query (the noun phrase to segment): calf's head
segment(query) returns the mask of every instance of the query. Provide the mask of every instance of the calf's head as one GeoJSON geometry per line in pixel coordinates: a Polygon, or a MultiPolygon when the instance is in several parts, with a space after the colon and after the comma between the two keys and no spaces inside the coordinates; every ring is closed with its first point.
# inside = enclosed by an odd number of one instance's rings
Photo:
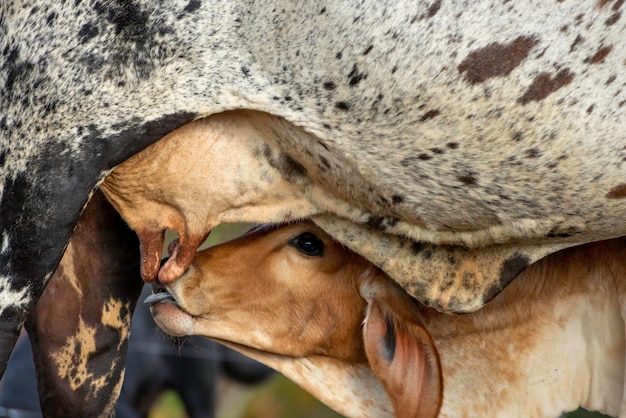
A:
{"type": "Polygon", "coordinates": [[[420,314],[414,302],[405,292],[367,261],[338,244],[311,222],[256,230],[236,240],[199,252],[184,275],[151,298],[153,314],[157,323],[170,334],[179,336],[197,334],[217,340],[277,369],[338,411],[349,416],[390,416],[392,409],[397,417],[436,416],[442,397],[442,379],[438,355],[432,340],[420,321],[420,314]]]}

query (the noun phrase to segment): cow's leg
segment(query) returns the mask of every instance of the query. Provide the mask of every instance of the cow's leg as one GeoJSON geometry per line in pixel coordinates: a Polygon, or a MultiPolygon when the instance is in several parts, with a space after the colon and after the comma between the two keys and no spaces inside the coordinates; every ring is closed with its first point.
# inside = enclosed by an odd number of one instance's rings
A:
{"type": "Polygon", "coordinates": [[[139,255],[137,238],[98,191],[91,200],[80,219],[60,264],[35,307],[27,325],[33,347],[42,407],[45,416],[73,416],[77,417],[113,415],[114,407],[122,382],[132,312],[143,283],[139,274],[139,255]]]}

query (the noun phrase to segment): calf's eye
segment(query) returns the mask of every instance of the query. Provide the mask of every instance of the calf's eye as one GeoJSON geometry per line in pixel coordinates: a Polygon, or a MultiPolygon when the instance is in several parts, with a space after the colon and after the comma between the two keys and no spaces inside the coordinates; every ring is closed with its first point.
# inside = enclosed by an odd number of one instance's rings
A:
{"type": "Polygon", "coordinates": [[[314,234],[310,232],[304,232],[296,237],[290,241],[290,245],[294,246],[296,248],[301,252],[307,255],[312,256],[323,256],[324,245],[322,241],[314,234]]]}

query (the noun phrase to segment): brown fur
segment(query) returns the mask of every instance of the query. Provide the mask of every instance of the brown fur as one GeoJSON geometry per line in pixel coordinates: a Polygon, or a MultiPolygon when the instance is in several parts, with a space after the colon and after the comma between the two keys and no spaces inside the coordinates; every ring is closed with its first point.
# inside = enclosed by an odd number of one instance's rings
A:
{"type": "Polygon", "coordinates": [[[435,416],[438,410],[442,416],[555,416],[580,405],[615,415],[620,409],[624,374],[623,279],[626,275],[626,244],[623,239],[585,245],[556,253],[530,267],[489,304],[475,313],[454,317],[415,304],[380,270],[340,245],[310,222],[261,231],[198,253],[185,276],[167,286],[177,303],[165,301],[152,307],[155,318],[162,328],[175,335],[200,334],[222,341],[282,371],[342,413],[351,416],[383,416],[392,406],[398,417],[435,416]],[[319,257],[305,256],[289,242],[304,231],[311,231],[324,242],[324,255],[319,257]],[[389,361],[388,345],[377,346],[395,335],[394,354],[389,361]],[[350,392],[343,382],[345,377],[360,389],[350,392]],[[386,391],[387,400],[374,400],[372,393],[386,391]],[[590,350],[582,358],[578,351],[568,354],[568,350],[590,350]],[[370,374],[361,372],[363,366],[370,369],[370,374]],[[443,383],[443,396],[436,389],[443,383]],[[442,376],[437,373],[440,358],[442,376]],[[596,376],[591,380],[588,370],[596,376]]]}

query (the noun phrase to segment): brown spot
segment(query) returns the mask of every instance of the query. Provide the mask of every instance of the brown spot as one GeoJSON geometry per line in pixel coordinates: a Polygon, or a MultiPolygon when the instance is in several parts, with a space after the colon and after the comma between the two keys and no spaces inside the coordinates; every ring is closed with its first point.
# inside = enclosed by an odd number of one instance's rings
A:
{"type": "Polygon", "coordinates": [[[608,199],[619,199],[626,198],[626,182],[615,187],[608,192],[605,197],[608,199]]]}
{"type": "Polygon", "coordinates": [[[612,83],[617,77],[616,75],[611,75],[613,76],[610,76],[607,80],[605,84],[608,85],[612,83]]]}
{"type": "Polygon", "coordinates": [[[465,72],[464,79],[472,84],[482,83],[488,79],[498,76],[505,76],[511,73],[528,55],[531,49],[540,42],[534,37],[518,37],[513,42],[506,44],[494,43],[490,44],[483,48],[471,52],[458,67],[460,72],[465,72]]]}
{"type": "MultiPolygon", "coordinates": [[[[613,1],[614,0],[599,0],[596,6],[600,10],[613,1]]],[[[620,9],[624,2],[624,0],[617,0],[613,6],[612,5],[612,10],[616,11],[620,9]]]]}
{"type": "Polygon", "coordinates": [[[606,27],[607,26],[610,26],[614,24],[619,20],[621,16],[621,12],[616,12],[608,18],[605,22],[606,27]]]}
{"type": "Polygon", "coordinates": [[[553,79],[550,73],[545,72],[541,73],[535,77],[534,81],[524,94],[523,96],[518,99],[518,102],[524,105],[530,102],[543,100],[549,95],[564,86],[570,84],[574,77],[574,74],[568,69],[564,69],[557,74],[553,79]]]}
{"type": "Polygon", "coordinates": [[[608,46],[602,47],[598,49],[598,50],[594,55],[589,57],[584,60],[584,62],[590,64],[594,64],[603,63],[605,58],[611,51],[613,47],[614,46],[610,45],[608,46]]]}

